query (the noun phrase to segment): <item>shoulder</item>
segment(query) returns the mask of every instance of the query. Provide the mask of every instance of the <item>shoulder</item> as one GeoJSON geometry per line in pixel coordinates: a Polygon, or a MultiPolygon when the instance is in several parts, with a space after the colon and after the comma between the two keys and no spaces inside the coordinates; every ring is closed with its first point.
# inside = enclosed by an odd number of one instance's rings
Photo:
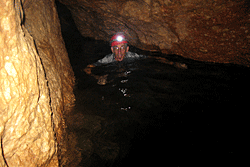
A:
{"type": "Polygon", "coordinates": [[[113,54],[109,54],[107,55],[102,59],[99,60],[109,60],[113,58],[114,57],[113,54]]]}
{"type": "Polygon", "coordinates": [[[126,55],[126,57],[131,58],[144,58],[147,56],[143,55],[140,55],[136,53],[128,51],[126,55]]]}
{"type": "Polygon", "coordinates": [[[113,54],[109,54],[107,55],[103,58],[99,60],[95,63],[93,64],[96,66],[103,65],[101,64],[106,64],[110,63],[114,61],[114,55],[113,54]]]}

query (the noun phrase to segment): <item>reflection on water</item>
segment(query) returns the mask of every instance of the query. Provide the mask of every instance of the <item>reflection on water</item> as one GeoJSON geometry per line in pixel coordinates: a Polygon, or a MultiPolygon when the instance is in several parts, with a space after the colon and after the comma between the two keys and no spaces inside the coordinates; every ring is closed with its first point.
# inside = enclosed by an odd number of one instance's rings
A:
{"type": "Polygon", "coordinates": [[[194,157],[201,157],[208,160],[207,155],[214,156],[225,156],[229,157],[235,154],[239,153],[238,146],[239,139],[243,137],[241,132],[244,122],[241,118],[244,117],[248,99],[245,98],[249,91],[249,82],[247,79],[250,69],[234,65],[208,64],[189,60],[177,59],[174,61],[181,61],[187,63],[188,69],[184,70],[160,62],[153,59],[144,59],[130,62],[118,62],[95,68],[92,73],[99,75],[104,75],[108,74],[106,85],[98,85],[96,80],[82,73],[82,78],[78,77],[78,89],[76,89],[76,96],[77,100],[76,107],[77,112],[84,115],[84,120],[88,119],[87,123],[78,128],[78,132],[82,149],[83,160],[81,166],[118,166],[143,165],[150,164],[154,165],[167,164],[173,164],[177,166],[183,163],[179,160],[189,157],[194,160],[194,157]],[[233,137],[238,135],[238,140],[233,137]],[[85,145],[89,142],[88,146],[85,145]]]}
{"type": "Polygon", "coordinates": [[[108,74],[106,85],[98,85],[95,79],[87,75],[81,70],[88,65],[95,62],[110,53],[109,43],[88,38],[82,38],[76,27],[72,25],[67,25],[62,33],[77,81],[75,92],[76,98],[76,106],[74,112],[68,120],[69,124],[68,128],[77,135],[82,157],[81,166],[101,167],[106,166],[141,166],[148,165],[159,166],[163,164],[167,166],[188,166],[207,166],[208,163],[221,161],[225,164],[230,163],[234,156],[240,153],[246,146],[243,139],[247,139],[248,129],[247,122],[249,86],[249,69],[242,66],[203,63],[184,59],[174,55],[162,55],[158,53],[151,53],[139,50],[130,46],[130,50],[139,54],[167,57],[170,61],[186,63],[188,70],[181,70],[172,65],[168,65],[153,59],[148,59],[132,62],[116,63],[94,68],[93,72],[97,75],[103,75],[108,74]]]}
{"type": "MultiPolygon", "coordinates": [[[[72,24],[65,24],[61,21],[62,33],[77,80],[77,85],[75,90],[76,100],[75,111],[67,121],[71,124],[67,127],[77,135],[82,157],[82,161],[80,165],[85,167],[90,166],[94,167],[111,166],[143,166],[147,165],[160,166],[206,166],[211,162],[216,167],[219,161],[225,166],[241,153],[248,151],[244,141],[248,138],[248,107],[249,84],[249,68],[233,65],[211,64],[187,60],[174,55],[161,55],[157,53],[146,53],[130,46],[130,50],[139,54],[165,57],[174,62],[183,62],[188,65],[188,70],[181,70],[172,65],[168,65],[152,59],[145,59],[140,61],[119,63],[95,68],[94,73],[98,75],[109,74],[107,85],[98,85],[95,79],[87,75],[81,70],[88,65],[95,62],[110,53],[109,43],[88,38],[82,38],[70,16],[70,12],[65,8],[62,13],[59,9],[59,14],[67,15],[72,24]]],[[[58,7],[64,7],[58,3],[58,7]]]]}

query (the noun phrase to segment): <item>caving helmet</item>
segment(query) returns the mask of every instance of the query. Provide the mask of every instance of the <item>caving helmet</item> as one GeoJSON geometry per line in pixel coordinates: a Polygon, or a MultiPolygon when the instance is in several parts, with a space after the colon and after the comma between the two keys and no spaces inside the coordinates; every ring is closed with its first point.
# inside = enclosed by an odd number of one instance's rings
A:
{"type": "Polygon", "coordinates": [[[121,44],[128,43],[128,42],[123,32],[119,32],[117,33],[112,37],[110,41],[111,47],[115,46],[119,44],[121,44]]]}

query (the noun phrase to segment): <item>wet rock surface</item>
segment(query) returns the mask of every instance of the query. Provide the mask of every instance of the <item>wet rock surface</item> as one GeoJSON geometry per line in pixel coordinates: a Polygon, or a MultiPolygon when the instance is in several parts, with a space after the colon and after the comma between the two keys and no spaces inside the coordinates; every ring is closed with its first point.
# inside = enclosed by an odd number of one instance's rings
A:
{"type": "Polygon", "coordinates": [[[144,50],[148,50],[153,51],[157,50],[163,53],[180,55],[184,57],[202,61],[243,64],[249,66],[249,32],[250,26],[249,1],[245,0],[236,1],[232,0],[228,1],[220,0],[207,1],[195,0],[143,0],[139,1],[123,0],[102,1],[96,0],[91,1],[85,0],[60,0],[60,2],[66,5],[70,10],[73,16],[75,22],[78,29],[84,37],[90,37],[99,40],[104,40],[108,41],[113,34],[118,31],[124,31],[131,45],[135,46],[144,50]]]}
{"type": "Polygon", "coordinates": [[[43,1],[35,1],[29,0],[21,1],[3,0],[0,4],[0,10],[1,14],[0,21],[0,79],[1,86],[0,91],[0,135],[1,139],[0,166],[68,166],[74,166],[79,163],[80,153],[76,147],[76,139],[73,133],[69,132],[66,127],[67,124],[66,117],[71,112],[74,105],[75,97],[73,93],[74,79],[74,75],[61,34],[60,24],[57,13],[54,1],[47,0],[43,1]]]}

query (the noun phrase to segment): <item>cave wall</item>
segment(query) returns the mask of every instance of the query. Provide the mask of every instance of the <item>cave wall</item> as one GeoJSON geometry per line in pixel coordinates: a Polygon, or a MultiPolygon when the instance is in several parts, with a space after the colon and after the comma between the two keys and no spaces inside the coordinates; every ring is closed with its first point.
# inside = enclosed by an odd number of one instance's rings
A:
{"type": "Polygon", "coordinates": [[[210,1],[206,0],[141,0],[137,1],[127,0],[95,0],[91,1],[85,0],[58,0],[71,10],[72,15],[79,30],[83,36],[108,41],[113,34],[118,31],[123,31],[127,36],[131,45],[145,50],[158,51],[168,54],[177,54],[189,58],[202,61],[243,64],[249,66],[249,44],[250,40],[249,27],[250,23],[249,4],[248,0],[231,0],[227,1],[221,0],[214,0],[210,1]]]}
{"type": "Polygon", "coordinates": [[[1,86],[0,95],[0,131],[1,139],[0,166],[75,166],[79,163],[80,155],[76,148],[76,143],[74,135],[67,130],[67,117],[71,112],[74,105],[75,97],[73,93],[74,81],[74,75],[61,34],[60,25],[54,0],[35,1],[31,0],[20,1],[8,0],[2,0],[0,3],[0,71],[0,82],[1,86]]]}

